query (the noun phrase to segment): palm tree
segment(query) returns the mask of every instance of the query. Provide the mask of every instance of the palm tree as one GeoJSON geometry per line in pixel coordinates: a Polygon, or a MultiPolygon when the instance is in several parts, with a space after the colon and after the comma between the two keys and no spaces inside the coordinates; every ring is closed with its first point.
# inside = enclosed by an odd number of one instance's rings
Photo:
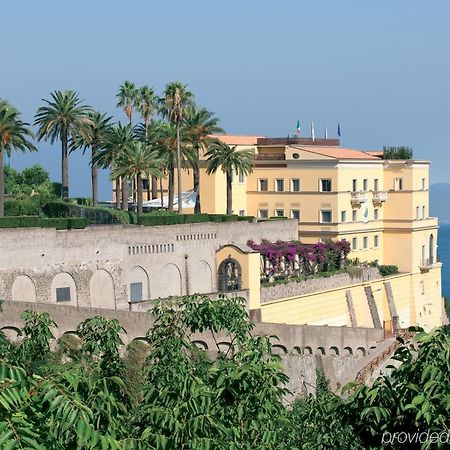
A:
{"type": "Polygon", "coordinates": [[[220,169],[226,174],[227,194],[227,209],[226,214],[232,214],[232,177],[233,171],[237,176],[242,175],[245,176],[253,172],[253,163],[252,159],[253,153],[249,150],[237,150],[237,146],[230,146],[222,142],[218,141],[211,144],[211,145],[205,155],[207,158],[207,174],[215,173],[220,169]]]}
{"type": "Polygon", "coordinates": [[[171,124],[175,125],[176,129],[177,168],[178,200],[178,210],[179,214],[182,214],[182,196],[181,173],[181,166],[180,131],[183,121],[186,109],[193,104],[193,94],[187,89],[187,85],[184,85],[178,81],[176,81],[166,85],[164,96],[160,101],[160,110],[163,116],[167,117],[171,124]]]}
{"type": "Polygon", "coordinates": [[[91,173],[92,193],[93,207],[97,206],[98,202],[98,164],[95,160],[95,156],[99,150],[104,149],[110,137],[111,127],[111,117],[96,111],[93,111],[88,114],[92,122],[89,134],[76,136],[76,138],[72,140],[72,150],[83,147],[84,151],[89,147],[91,150],[91,173]]]}
{"type": "Polygon", "coordinates": [[[132,121],[132,117],[133,107],[136,103],[137,91],[135,84],[129,81],[125,81],[119,88],[119,92],[116,96],[118,99],[117,107],[123,108],[124,111],[131,125],[132,121]]]}
{"type": "Polygon", "coordinates": [[[200,190],[200,172],[199,168],[200,150],[205,151],[207,147],[213,143],[215,139],[210,135],[217,133],[222,133],[223,129],[218,126],[219,120],[213,113],[204,108],[197,109],[195,105],[188,109],[185,119],[185,123],[187,139],[193,147],[196,153],[197,163],[193,168],[193,187],[195,192],[197,193],[194,213],[201,213],[200,190]]]}
{"type": "Polygon", "coordinates": [[[69,196],[68,153],[68,145],[69,139],[74,139],[78,136],[83,136],[83,139],[87,139],[91,130],[92,121],[89,115],[91,108],[83,103],[76,92],[71,90],[55,91],[51,94],[51,100],[42,99],[47,105],[39,108],[35,116],[35,125],[39,126],[37,137],[39,141],[44,138],[46,142],[48,139],[53,144],[58,138],[61,142],[62,148],[62,199],[67,200],[69,196]]]}
{"type": "Polygon", "coordinates": [[[113,176],[117,177],[121,176],[125,178],[128,177],[136,177],[137,181],[137,193],[138,215],[142,215],[143,209],[142,175],[146,174],[147,176],[152,175],[159,177],[162,177],[162,173],[160,170],[161,162],[158,158],[158,153],[142,142],[135,141],[120,153],[115,160],[115,164],[112,172],[113,176]]]}
{"type": "Polygon", "coordinates": [[[4,154],[10,155],[12,150],[29,151],[35,151],[37,150],[33,143],[27,138],[34,138],[34,134],[30,128],[28,123],[22,122],[20,113],[11,105],[6,100],[0,99],[0,217],[3,217],[4,213],[4,154]]]}
{"type": "MultiPolygon", "coordinates": [[[[135,137],[133,129],[129,124],[125,125],[119,124],[111,127],[108,138],[103,148],[96,153],[92,160],[92,164],[97,164],[101,167],[106,168],[108,167],[114,170],[116,160],[121,153],[129,148],[135,141],[135,137]]],[[[128,200],[127,177],[113,176],[115,180],[116,192],[116,208],[120,210],[120,203],[121,181],[122,180],[122,210],[128,210],[128,200]]]]}
{"type": "MultiPolygon", "coordinates": [[[[147,86],[142,86],[137,92],[136,100],[135,102],[137,111],[140,113],[144,121],[145,135],[146,137],[148,131],[151,120],[153,114],[157,109],[158,102],[158,98],[153,89],[147,86]]],[[[152,176],[151,189],[151,198],[153,199],[157,197],[157,178],[154,176],[152,176]]]]}

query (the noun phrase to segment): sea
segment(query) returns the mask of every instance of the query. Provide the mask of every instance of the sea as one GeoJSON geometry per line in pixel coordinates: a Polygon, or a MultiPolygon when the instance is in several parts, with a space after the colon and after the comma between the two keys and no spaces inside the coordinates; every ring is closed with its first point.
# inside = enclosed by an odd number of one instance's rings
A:
{"type": "Polygon", "coordinates": [[[442,269],[442,294],[450,300],[450,224],[441,224],[439,228],[438,239],[438,257],[443,264],[442,269]]]}

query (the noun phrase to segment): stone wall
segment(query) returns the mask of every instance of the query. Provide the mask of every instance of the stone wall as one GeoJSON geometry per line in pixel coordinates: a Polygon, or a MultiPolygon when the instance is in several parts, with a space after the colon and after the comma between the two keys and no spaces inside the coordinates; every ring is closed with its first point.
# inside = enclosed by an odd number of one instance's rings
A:
{"type": "Polygon", "coordinates": [[[327,277],[322,277],[318,276],[301,282],[293,282],[271,286],[261,287],[261,303],[303,295],[316,292],[323,291],[340,287],[352,285],[381,278],[381,276],[377,268],[369,267],[371,268],[362,268],[360,276],[353,276],[348,273],[340,273],[327,277]]]}
{"type": "Polygon", "coordinates": [[[142,283],[142,300],[193,293],[208,293],[217,291],[216,252],[226,244],[245,246],[249,239],[263,240],[296,239],[298,231],[296,222],[292,220],[252,223],[245,222],[215,223],[202,223],[152,227],[124,225],[94,226],[81,230],[61,230],[34,228],[12,229],[0,229],[0,299],[34,301],[40,303],[56,303],[56,289],[67,287],[70,291],[70,300],[63,304],[86,307],[92,306],[114,309],[129,309],[130,283],[142,283]]]}

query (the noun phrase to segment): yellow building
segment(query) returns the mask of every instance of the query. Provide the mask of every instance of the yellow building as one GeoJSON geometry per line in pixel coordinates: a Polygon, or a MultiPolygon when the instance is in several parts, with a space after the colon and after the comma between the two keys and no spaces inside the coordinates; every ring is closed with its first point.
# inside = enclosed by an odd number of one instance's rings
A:
{"type": "MultiPolygon", "coordinates": [[[[233,176],[233,214],[252,215],[261,219],[276,216],[283,216],[298,220],[298,238],[306,244],[322,240],[347,240],[351,245],[350,258],[357,258],[361,261],[376,261],[380,264],[396,265],[401,273],[410,275],[408,289],[419,294],[418,300],[412,300],[415,311],[408,309],[411,319],[404,322],[410,325],[425,322],[418,319],[424,314],[430,314],[430,305],[434,305],[433,319],[426,319],[427,326],[441,323],[441,265],[437,260],[438,219],[429,217],[429,161],[413,160],[383,160],[381,152],[371,152],[342,148],[337,139],[268,138],[257,136],[238,136],[225,135],[216,137],[229,145],[235,145],[240,149],[250,149],[254,154],[253,172],[247,177],[233,176]],[[426,290],[433,295],[425,295],[426,290]]],[[[226,213],[226,181],[224,172],[206,175],[206,160],[201,156],[200,167],[200,192],[202,213],[226,213]]],[[[286,321],[293,311],[283,314],[283,304],[271,307],[267,305],[261,309],[267,311],[267,320],[286,321]]],[[[192,170],[183,170],[183,191],[193,190],[192,170]]],[[[165,180],[163,195],[167,195],[167,184],[165,180]]]]}

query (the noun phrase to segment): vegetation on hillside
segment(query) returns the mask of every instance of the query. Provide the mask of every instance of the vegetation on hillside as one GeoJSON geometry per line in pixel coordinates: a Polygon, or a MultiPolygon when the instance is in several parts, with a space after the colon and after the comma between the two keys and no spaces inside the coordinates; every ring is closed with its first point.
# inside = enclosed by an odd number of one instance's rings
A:
{"type": "Polygon", "coordinates": [[[152,311],[154,325],[147,333],[148,342],[134,341],[128,347],[123,357],[119,351],[123,330],[118,321],[94,316],[78,325],[77,333],[61,337],[54,351],[49,350],[53,323],[48,314],[25,311],[22,316],[24,322],[19,343],[13,345],[0,331],[0,447],[8,449],[194,449],[323,449],[446,448],[446,444],[432,445],[390,444],[382,441],[383,433],[427,431],[449,432],[448,413],[450,405],[450,331],[444,327],[427,334],[417,330],[415,347],[402,345],[394,357],[402,364],[389,375],[378,378],[371,387],[359,387],[344,400],[332,393],[322,375],[317,376],[316,396],[299,399],[288,405],[283,404],[287,381],[278,356],[271,354],[271,337],[253,336],[243,299],[222,297],[213,301],[201,294],[157,302],[152,311]],[[210,334],[217,344],[215,357],[191,342],[191,335],[198,332],[210,334]],[[221,345],[219,335],[226,333],[233,345],[225,348],[221,345]]]}

